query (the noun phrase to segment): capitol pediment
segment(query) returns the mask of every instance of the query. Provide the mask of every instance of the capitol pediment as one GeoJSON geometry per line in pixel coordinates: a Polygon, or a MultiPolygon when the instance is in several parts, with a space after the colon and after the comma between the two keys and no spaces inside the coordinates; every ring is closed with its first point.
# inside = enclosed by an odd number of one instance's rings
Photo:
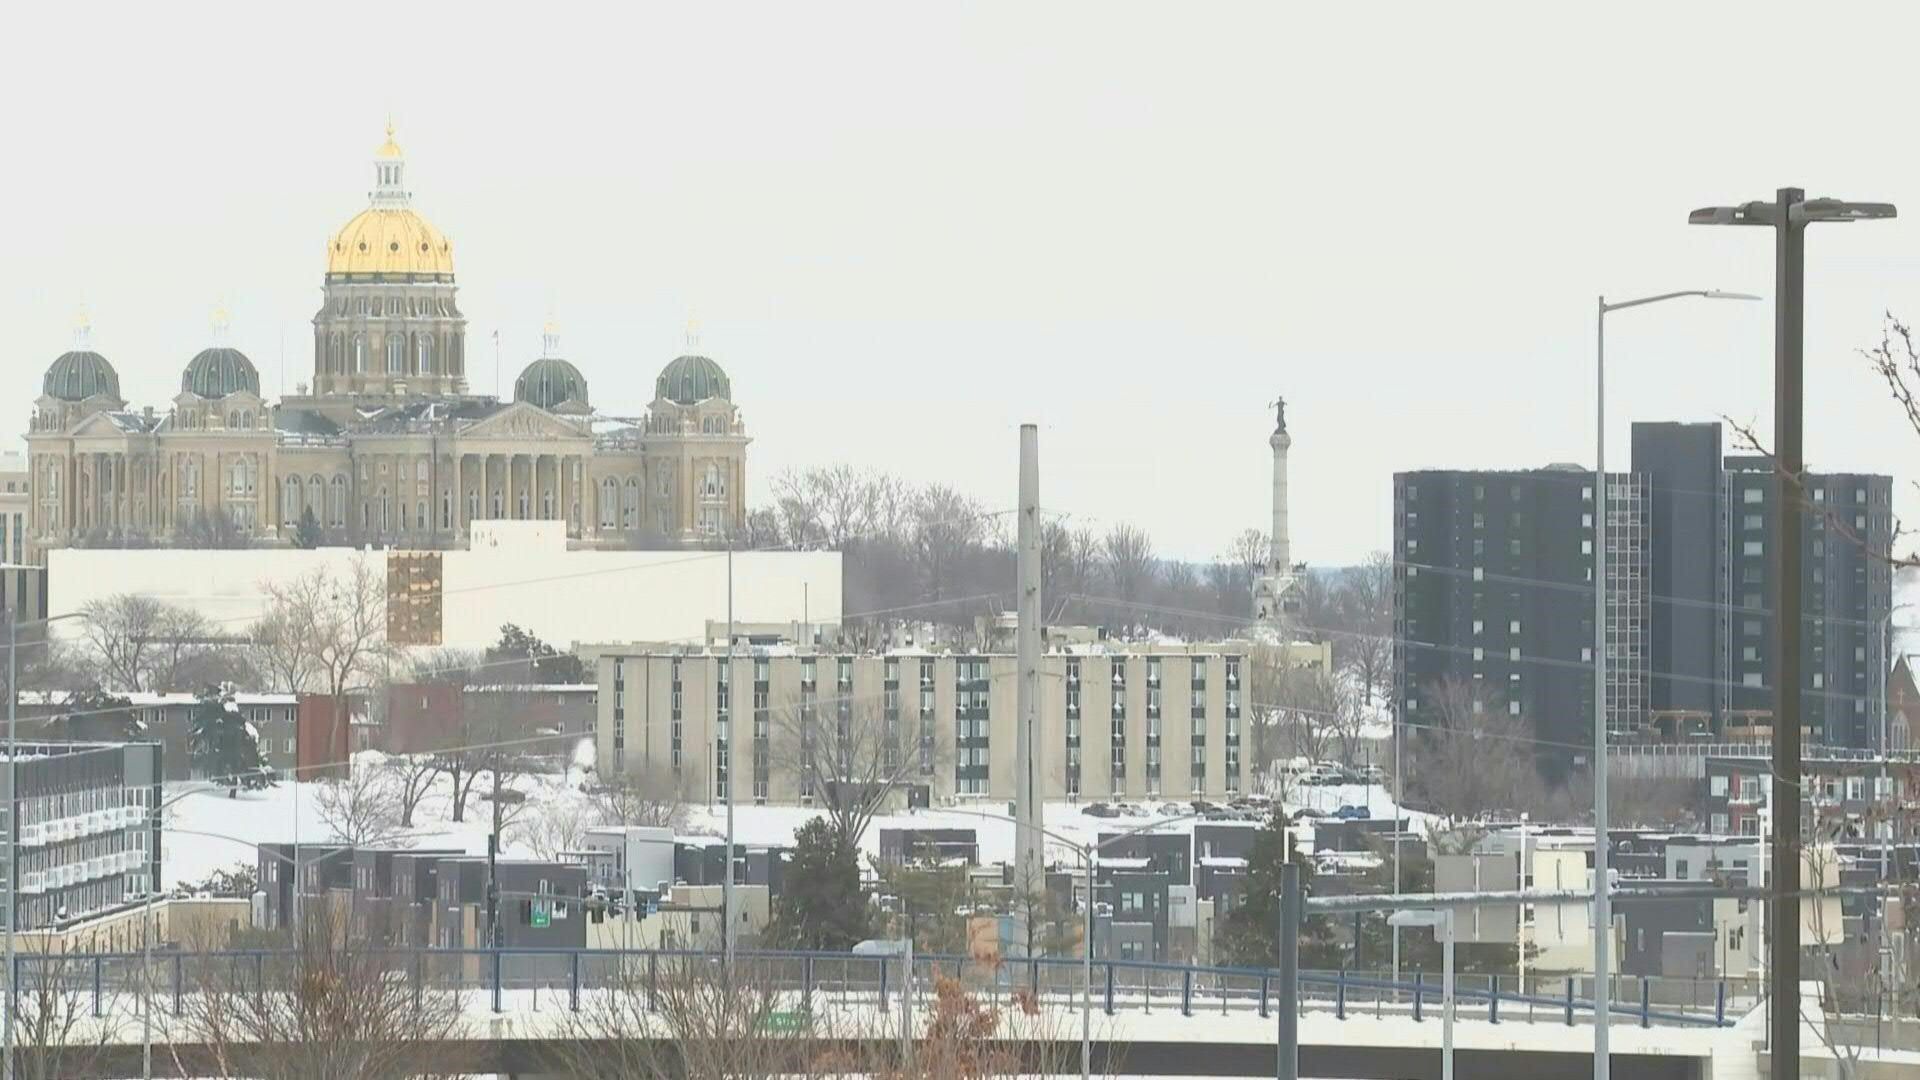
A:
{"type": "Polygon", "coordinates": [[[66,432],[67,437],[75,439],[96,438],[111,438],[118,439],[140,432],[144,426],[141,418],[122,413],[117,413],[103,410],[90,413],[66,432]]]}
{"type": "Polygon", "coordinates": [[[491,415],[476,421],[462,431],[461,436],[468,438],[586,439],[590,435],[577,422],[557,416],[531,404],[516,402],[491,415]]]}

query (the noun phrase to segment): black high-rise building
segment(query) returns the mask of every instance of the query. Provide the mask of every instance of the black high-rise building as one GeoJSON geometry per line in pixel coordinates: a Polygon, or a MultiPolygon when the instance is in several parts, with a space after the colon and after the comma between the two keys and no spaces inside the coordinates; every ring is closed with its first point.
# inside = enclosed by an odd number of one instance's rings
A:
{"type": "MultiPolygon", "coordinates": [[[[1808,474],[1804,486],[1802,599],[1806,624],[1802,640],[1802,714],[1807,741],[1849,748],[1878,749],[1882,746],[1884,687],[1890,669],[1891,551],[1891,478],[1883,474],[1808,474]]],[[[1767,551],[1776,527],[1776,492],[1771,460],[1757,455],[1726,458],[1725,491],[1728,614],[1720,659],[1720,712],[1726,728],[1750,722],[1770,724],[1773,701],[1776,585],[1767,551]]]]}
{"type": "Polygon", "coordinates": [[[1719,423],[1634,423],[1631,433],[1631,466],[1642,479],[1647,493],[1650,624],[1648,628],[1649,708],[1653,717],[1670,718],[1673,730],[1709,730],[1720,711],[1720,645],[1726,634],[1725,519],[1722,509],[1722,449],[1719,423]]]}
{"type": "MultiPolygon", "coordinates": [[[[1576,465],[1517,471],[1422,471],[1395,474],[1394,485],[1396,584],[1396,710],[1416,730],[1445,725],[1447,711],[1469,701],[1528,719],[1548,775],[1585,763],[1593,716],[1593,473],[1576,465]]],[[[1607,717],[1613,737],[1742,740],[1767,738],[1772,712],[1773,585],[1766,556],[1775,498],[1769,459],[1724,455],[1720,424],[1640,423],[1632,431],[1632,472],[1609,477],[1607,717]]],[[[1881,697],[1889,661],[1891,478],[1877,475],[1808,474],[1803,592],[1807,619],[1804,710],[1810,742],[1875,749],[1882,739],[1881,697]]]]}
{"type": "MultiPolygon", "coordinates": [[[[1542,766],[1552,775],[1585,758],[1572,750],[1590,730],[1593,710],[1592,474],[1574,465],[1522,471],[1421,471],[1396,474],[1394,482],[1395,549],[1396,701],[1400,717],[1417,731],[1449,726],[1461,708],[1525,717],[1542,738],[1542,766]]],[[[1615,476],[1614,514],[1621,523],[1640,513],[1641,504],[1629,478],[1615,476]]],[[[1635,592],[1624,571],[1636,571],[1644,583],[1643,556],[1621,560],[1616,572],[1624,607],[1635,592]]],[[[1644,664],[1622,664],[1613,691],[1631,694],[1632,678],[1644,664]]],[[[1634,531],[1622,528],[1619,543],[1634,544],[1634,531]]]]}

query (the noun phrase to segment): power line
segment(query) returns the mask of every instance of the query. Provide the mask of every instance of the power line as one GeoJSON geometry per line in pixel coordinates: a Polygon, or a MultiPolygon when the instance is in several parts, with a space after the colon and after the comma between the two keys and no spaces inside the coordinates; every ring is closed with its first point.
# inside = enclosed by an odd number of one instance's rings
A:
{"type": "MultiPolygon", "coordinates": [[[[1392,644],[1434,652],[1472,656],[1472,646],[1450,646],[1387,634],[1376,634],[1342,628],[1296,624],[1290,627],[1306,632],[1392,644]]],[[[1250,627],[1262,625],[1260,620],[1135,601],[1126,601],[1074,592],[1075,598],[1108,605],[1250,627]]],[[[1590,662],[1523,654],[1518,658],[1489,653],[1495,663],[1524,664],[1588,673],[1593,669],[1590,662]]],[[[1731,680],[1649,670],[1644,677],[1706,686],[1739,688],[1764,691],[1770,689],[1768,684],[1755,685],[1731,680]]],[[[1877,696],[1865,694],[1846,694],[1835,691],[1806,689],[1802,692],[1809,696],[1834,700],[1878,702],[1877,696]]]]}

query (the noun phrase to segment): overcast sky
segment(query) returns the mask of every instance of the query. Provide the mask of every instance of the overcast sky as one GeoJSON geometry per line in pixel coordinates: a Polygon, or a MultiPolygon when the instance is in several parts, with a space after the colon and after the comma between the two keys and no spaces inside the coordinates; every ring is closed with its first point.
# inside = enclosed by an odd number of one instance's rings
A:
{"type": "Polygon", "coordinates": [[[1816,231],[1808,254],[1808,455],[1815,466],[1887,470],[1904,489],[1917,446],[1855,351],[1878,340],[1885,309],[1920,318],[1920,166],[1913,83],[1920,14],[1900,8],[1608,5],[1603,18],[1554,5],[660,5],[508,7],[332,4],[279,7],[33,5],[11,12],[1,84],[9,215],[0,278],[11,430],[22,430],[46,362],[67,347],[82,302],[130,400],[165,408],[221,301],[271,394],[308,378],[327,236],[365,204],[384,118],[394,115],[417,208],[451,236],[469,331],[472,388],[494,390],[490,332],[500,331],[504,385],[534,354],[549,310],[601,410],[636,414],[696,312],[705,350],[727,368],[752,433],[750,502],[784,469],[843,460],[961,486],[997,509],[1014,502],[1018,422],[1042,423],[1043,502],[1098,527],[1126,519],[1151,529],[1163,553],[1209,558],[1238,530],[1266,523],[1272,397],[1291,402],[1294,553],[1319,564],[1351,561],[1389,542],[1390,474],[1399,469],[1593,461],[1593,298],[1712,286],[1768,294],[1769,304],[1681,302],[1612,317],[1610,437],[1625,465],[1627,420],[1770,417],[1771,245],[1766,230],[1688,228],[1691,207],[1767,197],[1777,186],[1903,205],[1902,220],[1816,231]]]}

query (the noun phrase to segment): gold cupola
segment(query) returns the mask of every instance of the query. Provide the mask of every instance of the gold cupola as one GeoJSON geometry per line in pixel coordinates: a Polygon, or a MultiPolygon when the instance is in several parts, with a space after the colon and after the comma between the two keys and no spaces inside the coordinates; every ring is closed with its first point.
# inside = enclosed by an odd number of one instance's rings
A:
{"type": "Polygon", "coordinates": [[[375,151],[376,187],[370,194],[370,205],[346,223],[329,241],[327,275],[380,275],[450,280],[453,272],[450,241],[410,206],[410,194],[404,187],[404,157],[393,137],[394,129],[389,122],[386,141],[375,151]]]}

